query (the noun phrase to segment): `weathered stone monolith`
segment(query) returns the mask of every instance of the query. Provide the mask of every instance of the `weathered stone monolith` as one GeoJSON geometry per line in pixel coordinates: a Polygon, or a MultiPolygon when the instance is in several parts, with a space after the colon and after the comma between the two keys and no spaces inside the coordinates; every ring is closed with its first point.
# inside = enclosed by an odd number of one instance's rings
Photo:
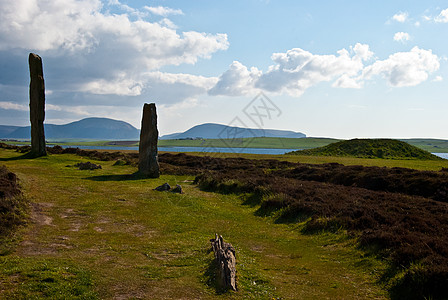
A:
{"type": "Polygon", "coordinates": [[[156,107],[154,103],[149,104],[145,103],[143,109],[143,114],[141,126],[139,149],[139,172],[148,177],[153,178],[157,178],[160,176],[158,158],[158,151],[157,147],[158,139],[157,118],[156,107]]]}
{"type": "Polygon", "coordinates": [[[29,107],[30,105],[31,138],[31,154],[34,156],[42,156],[46,155],[46,150],[44,129],[45,109],[45,89],[42,62],[41,57],[30,52],[29,58],[30,80],[30,88],[29,92],[30,100],[29,107]]]}
{"type": "Polygon", "coordinates": [[[223,241],[223,237],[215,233],[215,239],[210,240],[212,248],[214,252],[218,275],[217,277],[219,285],[223,288],[228,289],[237,290],[236,277],[236,267],[235,248],[230,244],[223,241]]]}

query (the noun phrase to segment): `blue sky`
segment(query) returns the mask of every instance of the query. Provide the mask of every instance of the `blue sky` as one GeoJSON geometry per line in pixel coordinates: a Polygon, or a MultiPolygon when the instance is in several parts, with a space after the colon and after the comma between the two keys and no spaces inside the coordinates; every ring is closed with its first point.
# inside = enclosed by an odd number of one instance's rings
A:
{"type": "Polygon", "coordinates": [[[29,52],[38,53],[43,59],[46,84],[46,123],[62,124],[88,117],[107,117],[124,120],[139,128],[143,103],[156,102],[159,114],[159,130],[161,134],[183,131],[195,125],[208,122],[274,129],[286,129],[304,132],[309,136],[349,138],[360,137],[409,137],[448,138],[448,84],[448,39],[448,3],[444,1],[290,1],[261,0],[229,1],[197,1],[53,0],[0,0],[0,125],[28,125],[28,90],[29,78],[27,58],[29,52]],[[260,92],[267,97],[271,106],[276,108],[275,114],[265,118],[263,124],[253,121],[247,111],[261,106],[253,100],[260,92]]]}

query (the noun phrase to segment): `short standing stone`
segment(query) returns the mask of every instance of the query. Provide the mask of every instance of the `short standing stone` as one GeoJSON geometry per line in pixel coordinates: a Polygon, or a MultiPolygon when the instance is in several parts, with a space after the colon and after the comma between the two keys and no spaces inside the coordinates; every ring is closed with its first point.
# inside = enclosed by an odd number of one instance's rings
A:
{"type": "Polygon", "coordinates": [[[74,165],[74,166],[79,168],[79,170],[91,170],[102,169],[101,165],[97,165],[93,163],[89,162],[83,163],[81,162],[74,165]]]}
{"type": "Polygon", "coordinates": [[[177,193],[181,194],[183,193],[181,185],[177,184],[176,187],[171,190],[172,193],[177,193]]]}
{"type": "Polygon", "coordinates": [[[168,183],[165,183],[155,188],[154,190],[159,191],[168,191],[172,188],[171,187],[168,183]]]}
{"type": "Polygon", "coordinates": [[[157,145],[158,139],[157,118],[156,107],[154,103],[149,104],[145,103],[143,110],[143,114],[141,126],[139,149],[139,172],[148,177],[154,178],[158,178],[160,175],[158,159],[158,152],[157,145]]]}
{"type": "Polygon", "coordinates": [[[30,105],[31,138],[31,154],[34,156],[42,156],[46,155],[46,150],[44,130],[45,108],[45,89],[41,56],[40,58],[37,54],[30,53],[29,58],[30,80],[30,88],[29,92],[30,100],[29,107],[30,105]]]}
{"type": "Polygon", "coordinates": [[[222,287],[226,289],[231,289],[235,291],[237,290],[236,277],[236,265],[235,248],[230,244],[223,241],[223,237],[215,233],[215,239],[210,240],[212,248],[214,252],[216,262],[218,271],[218,284],[222,287]]]}

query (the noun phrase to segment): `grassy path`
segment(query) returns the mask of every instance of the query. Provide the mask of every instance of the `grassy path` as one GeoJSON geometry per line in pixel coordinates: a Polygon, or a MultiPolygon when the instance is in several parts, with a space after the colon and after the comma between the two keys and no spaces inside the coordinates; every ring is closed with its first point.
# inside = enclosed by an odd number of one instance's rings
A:
{"type": "Polygon", "coordinates": [[[236,196],[203,192],[191,183],[192,177],[164,175],[159,179],[145,179],[135,180],[130,176],[136,169],[126,166],[112,166],[113,162],[99,162],[104,169],[92,171],[81,171],[68,166],[86,160],[73,155],[57,155],[31,160],[8,160],[19,155],[15,152],[0,149],[0,164],[4,164],[19,177],[26,196],[33,202],[32,223],[24,231],[24,237],[13,253],[0,258],[0,297],[24,299],[51,297],[55,299],[73,298],[86,299],[189,299],[242,298],[265,299],[346,299],[387,298],[387,294],[374,283],[383,266],[371,258],[365,257],[340,235],[325,234],[315,235],[304,235],[299,232],[300,225],[274,224],[271,218],[256,216],[257,207],[242,204],[236,196]],[[213,285],[212,254],[208,241],[217,232],[236,247],[239,291],[220,294],[213,285]],[[185,194],[157,193],[151,189],[165,182],[182,184],[185,194]]]}

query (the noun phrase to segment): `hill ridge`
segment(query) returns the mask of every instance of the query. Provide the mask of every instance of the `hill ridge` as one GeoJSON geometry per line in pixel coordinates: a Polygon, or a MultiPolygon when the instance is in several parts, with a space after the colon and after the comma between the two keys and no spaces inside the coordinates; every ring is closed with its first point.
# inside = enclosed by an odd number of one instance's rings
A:
{"type": "MultiPolygon", "coordinates": [[[[131,140],[139,138],[140,131],[127,122],[108,118],[98,117],[91,117],[69,123],[60,125],[50,124],[44,124],[45,132],[45,137],[48,139],[61,138],[73,139],[71,138],[86,139],[92,139],[107,140],[122,139],[131,140]]],[[[22,139],[30,139],[30,126],[18,127],[11,131],[12,128],[7,128],[7,126],[3,126],[4,130],[0,130],[1,137],[5,138],[22,139]]]]}
{"type": "Polygon", "coordinates": [[[159,139],[193,139],[197,138],[208,139],[227,139],[242,138],[265,137],[273,137],[296,138],[304,138],[307,136],[300,132],[296,132],[288,130],[267,129],[249,128],[225,125],[216,123],[204,123],[192,127],[183,132],[164,135],[159,139]]]}

